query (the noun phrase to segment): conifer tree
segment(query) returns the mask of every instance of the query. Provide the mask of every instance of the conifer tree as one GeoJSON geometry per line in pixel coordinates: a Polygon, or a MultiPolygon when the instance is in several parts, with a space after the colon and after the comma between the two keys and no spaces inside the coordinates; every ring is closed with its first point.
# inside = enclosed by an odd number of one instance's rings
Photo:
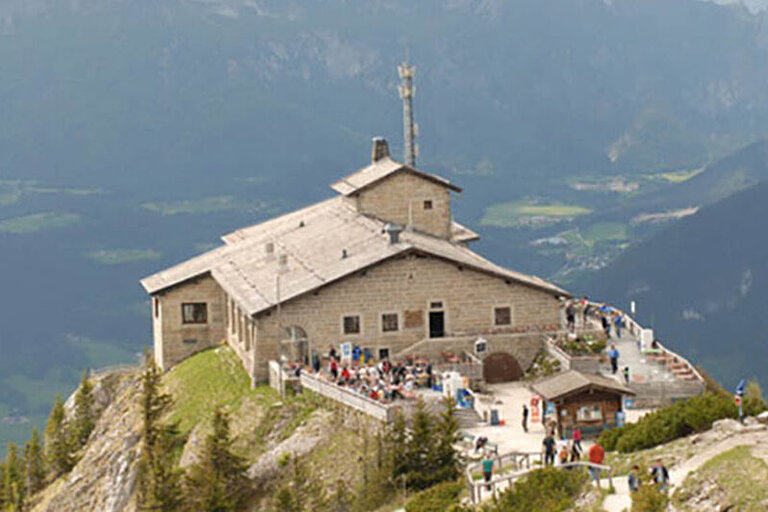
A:
{"type": "Polygon", "coordinates": [[[290,484],[279,489],[275,496],[275,512],[303,512],[307,511],[320,512],[328,510],[328,501],[325,491],[318,481],[314,479],[305,463],[295,456],[282,461],[282,465],[291,466],[292,474],[290,484]]]}
{"type": "Polygon", "coordinates": [[[417,403],[412,418],[411,432],[406,447],[406,457],[408,486],[420,489],[424,489],[430,486],[434,481],[434,475],[430,474],[431,470],[430,463],[432,459],[433,435],[433,420],[426,408],[424,401],[420,399],[417,403]]]}
{"type": "Polygon", "coordinates": [[[73,467],[73,463],[69,441],[68,426],[62,400],[61,395],[57,395],[46,426],[45,435],[45,456],[48,472],[52,479],[54,479],[70,471],[73,467]]]}
{"type": "Polygon", "coordinates": [[[172,405],[171,397],[161,391],[161,372],[148,352],[145,356],[145,370],[142,376],[141,408],[143,417],[141,450],[138,468],[138,497],[140,508],[167,512],[179,509],[182,502],[181,472],[176,466],[174,449],[181,443],[177,424],[163,424],[162,419],[172,405]]]}
{"type": "Polygon", "coordinates": [[[391,464],[393,481],[408,473],[407,446],[407,428],[405,418],[401,411],[397,411],[392,426],[388,429],[386,443],[387,449],[390,459],[387,463],[391,464]]]}
{"type": "Polygon", "coordinates": [[[30,441],[25,444],[24,453],[26,464],[25,484],[27,496],[31,496],[43,488],[45,477],[45,462],[44,458],[43,447],[40,442],[39,434],[36,428],[33,428],[30,441]]]}
{"type": "Polygon", "coordinates": [[[458,432],[459,428],[458,421],[453,413],[455,406],[455,401],[450,398],[446,398],[443,402],[443,408],[434,426],[434,447],[432,451],[433,456],[430,465],[430,473],[434,475],[435,483],[452,480],[455,480],[459,475],[459,462],[458,454],[454,447],[458,440],[458,432]]]}
{"type": "Polygon", "coordinates": [[[7,454],[6,461],[4,465],[4,472],[2,485],[4,498],[3,512],[20,512],[24,509],[25,499],[24,470],[24,461],[19,455],[17,447],[14,443],[9,443],[7,447],[7,454]]]}
{"type": "Polygon", "coordinates": [[[212,424],[212,433],[206,438],[200,462],[190,468],[186,482],[187,494],[187,502],[191,510],[202,512],[234,512],[242,509],[248,490],[248,483],[245,460],[232,452],[232,439],[230,433],[228,416],[218,408],[214,413],[212,424]]]}
{"type": "Polygon", "coordinates": [[[75,405],[71,428],[72,440],[71,444],[74,451],[78,450],[85,445],[95,425],[95,420],[93,407],[94,401],[93,394],[93,386],[88,377],[87,369],[82,375],[80,385],[75,396],[75,405]]]}
{"type": "Polygon", "coordinates": [[[5,489],[4,490],[5,474],[5,463],[2,461],[0,461],[0,511],[4,510],[4,506],[6,502],[5,489]]]}

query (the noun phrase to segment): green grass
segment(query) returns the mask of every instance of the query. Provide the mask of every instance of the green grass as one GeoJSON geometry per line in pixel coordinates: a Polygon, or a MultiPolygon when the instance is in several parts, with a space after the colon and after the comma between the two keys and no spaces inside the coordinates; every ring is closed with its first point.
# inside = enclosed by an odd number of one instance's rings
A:
{"type": "Polygon", "coordinates": [[[249,202],[238,199],[232,196],[218,196],[193,200],[189,200],[162,202],[152,202],[144,203],[140,206],[145,210],[163,215],[194,214],[207,214],[231,211],[242,211],[252,209],[256,209],[261,210],[268,205],[263,202],[249,202]]]}
{"type": "Polygon", "coordinates": [[[34,233],[46,230],[66,228],[80,221],[80,215],[60,212],[43,212],[34,214],[1,220],[0,223],[0,232],[12,234],[25,234],[34,233]]]}
{"type": "Polygon", "coordinates": [[[591,225],[583,231],[583,238],[588,242],[592,243],[604,240],[620,241],[628,239],[628,234],[627,225],[616,222],[604,222],[591,225]]]}
{"type": "Polygon", "coordinates": [[[696,471],[687,477],[680,488],[674,493],[673,498],[678,507],[683,510],[697,510],[697,508],[687,506],[685,502],[704,488],[708,488],[711,482],[716,482],[718,495],[722,496],[721,501],[730,505],[732,510],[764,510],[765,504],[768,499],[768,465],[763,461],[751,455],[749,447],[745,446],[738,446],[711,459],[696,471]]]}
{"type": "Polygon", "coordinates": [[[151,249],[103,249],[86,253],[86,257],[104,265],[116,265],[141,261],[158,259],[162,256],[161,252],[151,249]]]}
{"type": "Polygon", "coordinates": [[[239,359],[233,351],[226,346],[201,352],[179,364],[164,376],[164,383],[175,399],[171,417],[172,421],[179,421],[181,432],[187,434],[198,422],[208,419],[216,408],[221,408],[230,413],[237,412],[246,398],[252,398],[267,405],[278,400],[277,392],[267,386],[261,386],[254,390],[251,389],[250,380],[239,359]]]}
{"type": "Polygon", "coordinates": [[[487,208],[483,217],[480,221],[481,225],[487,225],[499,227],[513,227],[521,224],[521,219],[528,217],[547,217],[555,220],[559,220],[589,214],[592,210],[583,206],[552,203],[543,204],[537,201],[533,201],[529,200],[496,204],[487,208]]]}

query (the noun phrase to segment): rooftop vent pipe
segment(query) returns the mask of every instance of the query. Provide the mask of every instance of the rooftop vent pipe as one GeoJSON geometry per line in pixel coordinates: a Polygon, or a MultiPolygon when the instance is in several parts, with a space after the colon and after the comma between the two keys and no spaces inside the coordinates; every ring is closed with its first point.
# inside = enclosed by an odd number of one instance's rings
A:
{"type": "Polygon", "coordinates": [[[390,244],[395,244],[399,243],[399,238],[400,234],[403,230],[402,226],[396,223],[389,223],[385,225],[384,230],[389,236],[390,240],[390,244]]]}
{"type": "Polygon", "coordinates": [[[390,157],[389,151],[388,144],[386,140],[382,137],[374,137],[372,141],[372,163],[375,163],[382,159],[390,157]]]}

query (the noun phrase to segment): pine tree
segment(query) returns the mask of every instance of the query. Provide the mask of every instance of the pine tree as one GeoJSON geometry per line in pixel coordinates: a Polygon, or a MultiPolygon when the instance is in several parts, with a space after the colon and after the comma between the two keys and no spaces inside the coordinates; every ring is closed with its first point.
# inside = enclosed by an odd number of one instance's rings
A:
{"type": "Polygon", "coordinates": [[[230,433],[228,416],[220,410],[215,410],[212,422],[213,432],[206,438],[201,459],[199,463],[190,468],[187,478],[187,501],[191,509],[196,511],[227,512],[241,510],[248,491],[248,480],[246,474],[247,467],[245,460],[232,452],[232,439],[230,433]]]}
{"type": "Polygon", "coordinates": [[[76,451],[85,446],[92,431],[95,425],[95,418],[93,408],[94,401],[93,394],[93,386],[88,377],[87,369],[82,375],[80,384],[75,397],[75,406],[71,429],[72,439],[71,443],[72,449],[76,451]]]}
{"type": "Polygon", "coordinates": [[[389,457],[385,464],[389,464],[392,470],[392,479],[396,480],[400,478],[408,472],[407,448],[407,428],[405,418],[401,411],[397,411],[395,417],[394,421],[388,431],[385,443],[386,449],[386,453],[389,457]]]}
{"type": "Polygon", "coordinates": [[[49,475],[54,479],[70,471],[73,467],[73,463],[69,441],[68,426],[62,400],[61,395],[57,395],[46,426],[45,435],[45,456],[49,475]]]}
{"type": "Polygon", "coordinates": [[[181,443],[177,424],[164,424],[160,422],[171,406],[171,397],[161,391],[161,372],[149,354],[145,354],[145,362],[146,368],[142,376],[141,408],[143,417],[141,450],[138,468],[138,497],[140,508],[163,511],[171,511],[179,509],[182,502],[181,471],[177,469],[174,450],[181,443]]]}
{"type": "Polygon", "coordinates": [[[417,489],[424,489],[434,483],[434,475],[430,473],[432,469],[430,465],[432,458],[432,449],[434,444],[433,433],[433,420],[426,408],[424,401],[420,399],[417,403],[412,418],[411,432],[406,447],[407,485],[417,489]]]}
{"type": "Polygon", "coordinates": [[[454,400],[450,398],[446,398],[443,402],[443,408],[434,426],[434,447],[432,451],[433,456],[430,465],[430,473],[434,475],[435,479],[435,483],[446,481],[455,480],[459,475],[459,462],[458,454],[454,447],[458,440],[458,433],[459,427],[458,422],[453,413],[456,404],[454,400]]]}
{"type": "Polygon", "coordinates": [[[291,480],[289,484],[279,489],[275,496],[275,512],[303,512],[308,511],[319,512],[328,511],[329,502],[323,487],[317,480],[313,478],[306,464],[295,456],[281,462],[285,466],[291,466],[292,472],[291,480]]]}
{"type": "Polygon", "coordinates": [[[36,428],[33,428],[30,441],[25,444],[24,453],[26,464],[25,486],[27,495],[31,496],[43,488],[45,477],[45,462],[44,458],[43,447],[40,442],[39,434],[36,428]]]}
{"type": "Polygon", "coordinates": [[[0,511],[4,510],[4,507],[7,500],[6,498],[4,484],[6,471],[4,462],[0,461],[0,511]]]}
{"type": "Polygon", "coordinates": [[[24,509],[25,499],[24,470],[24,463],[23,459],[19,457],[18,449],[14,443],[9,443],[7,449],[7,454],[2,484],[4,497],[3,512],[20,512],[24,509]]]}

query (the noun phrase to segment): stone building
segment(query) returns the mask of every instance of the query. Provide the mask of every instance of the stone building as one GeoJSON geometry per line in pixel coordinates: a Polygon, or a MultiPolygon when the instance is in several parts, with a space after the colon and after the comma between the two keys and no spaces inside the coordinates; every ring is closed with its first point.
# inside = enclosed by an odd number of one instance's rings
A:
{"type": "Polygon", "coordinates": [[[141,280],[151,298],[156,363],[166,369],[197,351],[226,341],[238,354],[254,382],[268,379],[268,361],[281,357],[306,359],[313,353],[327,352],[329,346],[349,342],[367,349],[376,357],[398,357],[410,352],[428,355],[471,350],[480,335],[488,342],[484,355],[513,377],[530,364],[541,345],[542,333],[560,329],[559,298],[569,294],[547,281],[500,267],[475,253],[467,247],[479,235],[452,220],[451,197],[462,190],[444,178],[399,164],[390,158],[386,141],[374,138],[371,164],[331,185],[337,196],[300,210],[224,235],[222,246],[141,280]]]}

